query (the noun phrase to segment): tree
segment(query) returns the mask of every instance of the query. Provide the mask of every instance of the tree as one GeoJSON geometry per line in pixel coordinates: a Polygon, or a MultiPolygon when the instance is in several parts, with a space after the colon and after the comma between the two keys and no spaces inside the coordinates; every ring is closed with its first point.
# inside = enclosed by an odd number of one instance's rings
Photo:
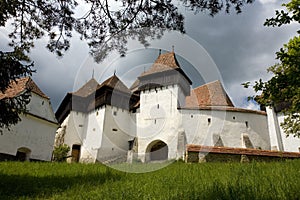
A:
{"type": "MultiPolygon", "coordinates": [[[[270,80],[263,82],[262,80],[256,81],[253,87],[256,92],[260,91],[261,95],[256,96],[255,99],[259,104],[269,106],[282,107],[281,113],[282,111],[286,116],[283,123],[281,125],[287,136],[291,134],[300,138],[300,37],[299,35],[300,31],[298,30],[298,35],[293,38],[276,53],[276,57],[280,62],[268,68],[268,72],[272,72],[274,76],[270,80]]],[[[300,23],[300,0],[291,0],[288,4],[283,4],[287,9],[287,11],[282,10],[280,11],[276,11],[276,18],[267,19],[265,23],[266,26],[280,26],[294,22],[300,23]]],[[[243,85],[248,88],[249,82],[243,85]]]]}
{"type": "MultiPolygon", "coordinates": [[[[0,0],[0,26],[6,26],[7,23],[11,23],[13,29],[9,36],[11,40],[9,44],[11,48],[10,52],[0,52],[1,61],[0,65],[1,91],[4,92],[10,82],[21,76],[30,76],[33,71],[32,69],[33,65],[27,55],[34,46],[34,41],[43,37],[48,37],[48,42],[47,47],[51,52],[55,52],[58,56],[62,56],[64,52],[68,50],[70,46],[70,39],[75,30],[81,35],[81,39],[85,39],[90,47],[90,52],[98,63],[112,50],[117,50],[121,55],[125,55],[126,51],[126,43],[129,38],[139,40],[144,46],[148,46],[147,38],[158,38],[162,36],[165,30],[176,30],[184,33],[184,16],[178,11],[178,7],[170,0],[117,0],[113,1],[103,0],[9,0],[0,0]],[[82,16],[76,17],[79,4],[87,10],[82,16]]],[[[212,16],[216,15],[220,11],[224,9],[228,14],[232,8],[240,14],[242,6],[253,2],[255,0],[177,0],[176,4],[180,3],[195,13],[206,11],[212,16]]],[[[1,101],[1,106],[5,106],[10,109],[5,109],[0,114],[0,128],[4,125],[15,124],[18,120],[12,119],[7,123],[2,120],[11,112],[15,113],[12,118],[20,113],[24,112],[26,104],[20,104],[16,107],[9,103],[13,101],[1,101]]]]}
{"type": "MultiPolygon", "coordinates": [[[[27,61],[30,59],[26,56],[16,48],[14,52],[4,52],[0,51],[0,61],[1,65],[0,70],[0,94],[5,92],[11,81],[13,81],[23,76],[30,75],[34,72],[31,68],[33,65],[33,63],[27,65],[22,63],[27,61]]],[[[26,112],[26,106],[30,101],[30,91],[27,91],[13,98],[8,97],[0,99],[0,128],[8,128],[9,130],[10,125],[18,123],[21,120],[18,113],[22,113],[26,112]]]]}

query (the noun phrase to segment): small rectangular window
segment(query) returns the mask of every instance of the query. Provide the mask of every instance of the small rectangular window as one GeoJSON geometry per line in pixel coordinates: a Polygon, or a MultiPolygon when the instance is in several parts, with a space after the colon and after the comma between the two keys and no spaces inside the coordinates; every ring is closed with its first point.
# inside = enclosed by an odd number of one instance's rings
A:
{"type": "Polygon", "coordinates": [[[248,122],[249,121],[245,121],[246,128],[248,128],[249,127],[248,122]]]}
{"type": "Polygon", "coordinates": [[[208,118],[208,124],[209,126],[211,122],[211,118],[208,118]]]}
{"type": "Polygon", "coordinates": [[[115,117],[117,115],[117,111],[114,111],[113,114],[115,117]]]}

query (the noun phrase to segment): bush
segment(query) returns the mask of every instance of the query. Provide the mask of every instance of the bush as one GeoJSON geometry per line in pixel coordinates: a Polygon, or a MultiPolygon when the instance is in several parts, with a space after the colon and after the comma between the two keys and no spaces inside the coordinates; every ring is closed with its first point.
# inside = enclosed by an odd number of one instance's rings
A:
{"type": "Polygon", "coordinates": [[[61,144],[61,145],[55,147],[53,153],[53,161],[62,162],[66,161],[67,155],[70,150],[70,147],[69,146],[65,144],[61,144]]]}

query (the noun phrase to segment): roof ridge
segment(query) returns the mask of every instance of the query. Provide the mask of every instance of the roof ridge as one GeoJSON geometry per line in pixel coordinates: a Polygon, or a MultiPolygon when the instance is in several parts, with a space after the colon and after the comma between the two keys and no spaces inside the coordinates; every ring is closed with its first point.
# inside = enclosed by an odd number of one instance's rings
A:
{"type": "Polygon", "coordinates": [[[196,88],[192,89],[191,95],[186,97],[186,105],[189,106],[225,106],[234,107],[234,106],[230,98],[227,93],[222,84],[219,80],[216,80],[200,86],[196,88]]]}
{"type": "Polygon", "coordinates": [[[216,80],[209,82],[202,85],[196,87],[191,90],[197,89],[201,87],[202,87],[215,83],[220,83],[222,87],[223,87],[223,86],[220,80],[216,80]]]}
{"type": "Polygon", "coordinates": [[[105,86],[109,87],[113,89],[116,89],[122,92],[129,93],[131,93],[130,89],[124,84],[118,76],[114,74],[113,76],[112,74],[112,76],[108,78],[100,84],[97,88],[98,89],[105,86]]]}
{"type": "Polygon", "coordinates": [[[15,97],[19,95],[26,90],[29,90],[34,93],[44,98],[49,99],[49,97],[45,95],[42,91],[32,79],[29,76],[18,78],[14,80],[11,80],[9,85],[5,92],[4,93],[0,92],[0,99],[7,98],[11,98],[15,97]]]}
{"type": "Polygon", "coordinates": [[[140,75],[140,76],[144,76],[161,72],[166,71],[172,70],[176,70],[181,69],[179,62],[177,61],[175,52],[165,52],[167,53],[160,54],[149,69],[145,72],[140,75]]]}
{"type": "Polygon", "coordinates": [[[27,80],[25,84],[26,88],[30,90],[34,93],[44,98],[50,99],[37,85],[30,77],[27,77],[27,80]]]}
{"type": "Polygon", "coordinates": [[[73,95],[75,95],[83,97],[89,96],[91,93],[95,92],[97,88],[99,85],[98,81],[96,79],[92,78],[81,87],[76,91],[71,93],[73,95]]]}

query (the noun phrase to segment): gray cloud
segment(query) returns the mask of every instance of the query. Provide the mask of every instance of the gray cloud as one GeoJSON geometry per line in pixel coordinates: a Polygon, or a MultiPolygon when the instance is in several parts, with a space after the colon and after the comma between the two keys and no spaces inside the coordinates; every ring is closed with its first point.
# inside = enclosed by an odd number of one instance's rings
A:
{"type": "MultiPolygon", "coordinates": [[[[266,68],[275,63],[275,52],[294,35],[296,34],[296,25],[291,25],[280,28],[264,27],[263,24],[266,18],[274,16],[275,8],[280,8],[281,2],[277,2],[265,0],[263,4],[259,1],[251,5],[244,7],[243,11],[240,15],[220,13],[213,18],[204,13],[200,13],[196,15],[188,11],[183,10],[186,20],[186,27],[187,35],[191,37],[204,47],[218,67],[222,77],[223,82],[228,93],[237,106],[253,108],[253,102],[248,103],[245,101],[246,97],[253,94],[253,91],[244,89],[240,84],[247,81],[256,80],[260,78],[266,79],[271,76],[266,73],[266,68]]],[[[146,68],[151,66],[158,54],[157,49],[142,50],[131,52],[123,59],[116,55],[114,61],[110,63],[96,63],[89,57],[87,44],[83,41],[79,40],[76,34],[72,40],[70,49],[63,58],[59,58],[45,49],[46,41],[42,40],[36,43],[36,47],[32,50],[31,54],[32,60],[34,60],[37,71],[33,78],[41,88],[51,99],[54,109],[56,109],[66,93],[77,89],[91,78],[93,69],[95,72],[95,78],[100,82],[113,74],[114,69],[117,69],[117,73],[128,85],[132,83],[136,76],[146,68]]],[[[1,49],[7,48],[2,41],[8,41],[7,36],[7,30],[2,28],[0,31],[1,43],[0,45],[1,49]]],[[[193,75],[195,70],[190,69],[189,60],[180,59],[179,61],[186,69],[188,75],[193,75]]],[[[194,77],[194,87],[203,82],[199,77],[194,77]]],[[[172,42],[166,44],[171,51],[172,42]]],[[[181,48],[175,46],[175,52],[181,48]]]]}

